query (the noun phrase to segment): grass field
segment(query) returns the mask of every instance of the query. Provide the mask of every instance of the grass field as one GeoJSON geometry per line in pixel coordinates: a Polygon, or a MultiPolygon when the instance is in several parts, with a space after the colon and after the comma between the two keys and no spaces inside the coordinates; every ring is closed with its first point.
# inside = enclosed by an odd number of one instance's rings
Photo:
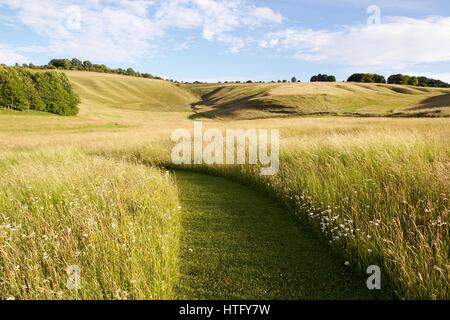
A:
{"type": "MultiPolygon", "coordinates": [[[[1,270],[2,297],[31,298],[111,298],[118,289],[128,291],[121,298],[143,298],[197,297],[225,297],[234,289],[240,294],[234,298],[245,297],[249,283],[237,284],[233,277],[224,289],[194,290],[202,283],[208,283],[207,273],[215,266],[191,260],[188,244],[195,245],[192,257],[204,258],[197,248],[209,248],[204,254],[224,262],[231,247],[246,240],[242,235],[254,236],[258,243],[275,239],[285,229],[293,238],[280,238],[280,242],[295,239],[292,243],[311,248],[314,240],[318,242],[317,258],[327,257],[322,269],[309,268],[319,260],[304,261],[298,255],[287,257],[275,241],[267,245],[267,256],[255,250],[248,256],[239,257],[242,265],[235,270],[253,276],[263,297],[281,297],[280,290],[289,297],[315,297],[308,286],[292,289],[280,282],[274,287],[267,287],[262,276],[255,271],[259,268],[267,268],[268,275],[274,274],[274,266],[266,262],[269,255],[277,256],[293,281],[327,279],[348,260],[354,279],[363,278],[368,264],[380,264],[384,278],[397,298],[448,299],[450,290],[449,235],[450,157],[450,118],[375,118],[318,116],[300,117],[291,114],[325,112],[371,114],[413,113],[419,110],[449,112],[446,90],[351,84],[220,85],[177,86],[162,81],[69,71],[69,76],[82,100],[79,116],[71,118],[34,113],[21,114],[8,111],[0,111],[0,149],[8,155],[2,158],[1,173],[2,185],[9,186],[0,194],[3,225],[14,228],[12,222],[38,228],[46,236],[63,225],[72,225],[72,229],[83,228],[81,221],[86,217],[98,217],[100,226],[109,227],[111,208],[89,188],[93,176],[109,182],[106,199],[127,203],[131,199],[157,205],[157,209],[139,211],[140,223],[158,228],[143,241],[129,246],[136,251],[129,257],[136,267],[123,281],[150,279],[148,287],[133,291],[127,284],[113,280],[129,265],[125,259],[115,259],[117,252],[110,252],[122,243],[116,233],[97,233],[99,242],[105,235],[109,240],[95,252],[86,251],[86,261],[94,261],[92,273],[87,272],[86,277],[111,275],[111,283],[95,283],[77,296],[61,288],[66,266],[80,244],[77,239],[46,253],[55,252],[54,269],[35,269],[20,273],[5,272],[26,261],[33,261],[30,265],[45,266],[40,242],[22,242],[13,237],[13,247],[6,242],[11,236],[5,228],[1,228],[0,247],[1,270]],[[260,178],[256,168],[240,167],[195,168],[242,182],[289,208],[292,214],[267,201],[280,228],[271,228],[269,219],[252,229],[251,219],[238,228],[232,212],[225,204],[213,211],[229,216],[217,226],[223,230],[214,234],[204,222],[196,231],[196,222],[209,221],[208,210],[190,200],[216,188],[220,197],[210,197],[212,201],[227,201],[228,193],[222,193],[215,179],[181,177],[180,197],[176,196],[175,183],[164,173],[141,164],[170,164],[170,133],[176,128],[192,128],[192,116],[211,117],[204,122],[205,127],[230,128],[280,128],[282,137],[281,172],[269,180],[260,178]],[[11,205],[30,197],[27,185],[35,186],[36,197],[70,190],[76,200],[86,185],[89,203],[97,207],[92,211],[46,208],[47,216],[56,218],[43,222],[38,209],[24,215],[11,205]],[[175,208],[184,198],[186,219],[181,226],[181,252],[178,260],[178,226],[175,208]],[[37,274],[35,286],[43,290],[29,292],[23,288],[23,274],[37,274]],[[213,248],[222,233],[239,236],[218,251],[213,248]],[[98,269],[112,259],[124,262],[115,269],[98,269]],[[173,235],[163,249],[157,237],[168,232],[173,235]],[[300,234],[305,226],[315,231],[315,236],[293,235],[297,229],[300,234]],[[138,267],[155,265],[157,271],[145,274],[138,267]],[[62,146],[71,148],[68,155],[53,155],[62,146]],[[152,198],[151,190],[164,190],[164,196],[152,198]],[[27,172],[25,182],[10,172],[27,172]],[[165,212],[174,212],[172,221],[162,218],[165,212]],[[181,284],[181,292],[168,289],[181,284]],[[124,193],[124,198],[117,200],[115,195],[124,193]],[[188,270],[201,266],[197,273],[188,270]],[[291,117],[268,118],[287,114],[291,117]],[[254,108],[262,102],[262,109],[254,108]],[[66,172],[61,179],[58,172],[66,172]],[[63,296],[54,295],[62,290],[63,296]]],[[[323,297],[350,297],[348,288],[330,287],[327,292],[325,280],[321,284],[323,297]]],[[[242,189],[247,198],[255,197],[260,204],[268,200],[242,189]]],[[[133,207],[125,206],[126,210],[112,213],[126,216],[133,207]]],[[[260,212],[250,211],[255,218],[260,212]]],[[[223,278],[219,268],[216,275],[223,278]]]]}

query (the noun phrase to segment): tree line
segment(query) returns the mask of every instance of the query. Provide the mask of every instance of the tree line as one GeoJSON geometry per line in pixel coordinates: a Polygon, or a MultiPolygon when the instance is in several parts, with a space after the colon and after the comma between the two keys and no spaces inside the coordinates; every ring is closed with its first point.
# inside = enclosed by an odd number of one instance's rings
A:
{"type": "Polygon", "coordinates": [[[388,83],[390,84],[407,85],[423,87],[433,87],[446,88],[450,88],[450,84],[444,82],[440,80],[433,79],[425,77],[418,77],[400,74],[395,74],[397,75],[393,75],[388,78],[388,83]]]}
{"type": "Polygon", "coordinates": [[[68,116],[72,116],[77,114],[79,110],[77,106],[80,102],[79,97],[75,94],[67,77],[64,73],[53,71],[33,71],[24,68],[0,66],[0,107],[21,111],[33,110],[68,116]]]}
{"type": "Polygon", "coordinates": [[[32,69],[43,69],[50,70],[54,69],[63,70],[86,71],[104,73],[116,74],[137,77],[152,79],[157,79],[162,80],[162,78],[154,76],[148,73],[141,73],[131,68],[124,69],[120,68],[116,69],[111,68],[103,64],[95,64],[88,60],[82,61],[76,58],[70,59],[53,59],[46,65],[40,66],[36,66],[32,64],[25,64],[21,66],[32,69]]]}
{"type": "Polygon", "coordinates": [[[366,73],[367,74],[359,73],[353,75],[346,81],[352,82],[375,83],[405,85],[424,87],[429,87],[450,88],[450,84],[442,81],[425,77],[418,77],[400,74],[391,75],[387,80],[381,75],[366,73]]]}
{"type": "MultiPolygon", "coordinates": [[[[417,77],[399,74],[390,76],[387,80],[383,75],[368,73],[354,73],[347,80],[347,82],[372,83],[406,85],[425,87],[431,87],[450,88],[450,84],[442,81],[424,77],[417,77]]],[[[255,82],[251,80],[245,81],[225,81],[224,84],[238,84],[245,83],[249,84],[254,83],[290,83],[302,82],[294,76],[290,81],[286,80],[270,81],[269,82],[261,81],[255,82]]],[[[311,77],[310,82],[337,82],[335,75],[319,74],[311,77]]],[[[192,84],[203,84],[203,82],[196,81],[192,84]]]]}

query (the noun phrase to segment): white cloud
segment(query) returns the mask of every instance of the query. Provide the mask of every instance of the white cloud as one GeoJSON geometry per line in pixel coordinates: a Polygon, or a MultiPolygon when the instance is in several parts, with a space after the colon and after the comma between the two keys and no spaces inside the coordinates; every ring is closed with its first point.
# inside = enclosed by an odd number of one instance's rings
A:
{"type": "Polygon", "coordinates": [[[11,46],[5,45],[0,44],[0,63],[8,65],[11,65],[17,63],[30,63],[29,59],[18,53],[16,49],[12,48],[11,46]]]}
{"type": "Polygon", "coordinates": [[[250,12],[250,18],[252,19],[256,19],[255,21],[259,23],[269,22],[272,23],[276,23],[278,24],[283,22],[283,16],[269,8],[265,7],[256,7],[258,8],[254,8],[252,12],[250,12]]]}
{"type": "Polygon", "coordinates": [[[86,59],[121,62],[141,58],[155,49],[158,41],[172,29],[199,29],[204,39],[211,41],[218,41],[229,45],[232,52],[236,52],[246,45],[246,39],[235,36],[233,32],[243,28],[279,23],[284,19],[281,15],[266,7],[260,7],[248,4],[246,0],[136,0],[132,1],[122,0],[69,0],[65,1],[55,0],[40,1],[32,0],[0,0],[0,5],[6,5],[17,14],[18,21],[40,35],[48,39],[50,53],[75,56],[86,59]]]}
{"type": "Polygon", "coordinates": [[[249,39],[243,39],[245,38],[231,36],[229,35],[222,34],[217,37],[217,41],[224,43],[229,45],[229,49],[231,53],[239,53],[248,43],[252,42],[252,39],[248,38],[249,39]]]}
{"type": "Polygon", "coordinates": [[[267,34],[259,45],[264,48],[274,48],[293,51],[296,58],[304,61],[335,64],[353,67],[369,67],[389,69],[401,69],[413,65],[450,61],[450,17],[433,17],[421,20],[402,17],[383,18],[385,22],[379,25],[346,27],[339,31],[300,29],[289,29],[267,34]]]}
{"type": "Polygon", "coordinates": [[[249,38],[238,37],[228,34],[233,31],[242,28],[261,26],[265,24],[280,24],[283,20],[283,16],[267,7],[259,7],[247,4],[245,1],[239,0],[166,0],[157,10],[155,16],[162,25],[169,27],[177,27],[187,29],[196,27],[201,28],[203,38],[210,41],[218,41],[230,45],[230,52],[238,52],[249,43],[249,38]]]}
{"type": "Polygon", "coordinates": [[[83,1],[79,6],[68,2],[63,2],[56,0],[43,1],[25,0],[0,0],[0,2],[9,6],[12,10],[16,11],[19,21],[40,35],[46,37],[49,43],[48,47],[50,52],[57,54],[68,54],[82,58],[99,60],[122,61],[139,57],[150,48],[150,40],[159,34],[158,29],[153,22],[147,19],[143,13],[153,3],[149,2],[138,1],[126,8],[123,1],[113,3],[110,1],[83,1]]]}

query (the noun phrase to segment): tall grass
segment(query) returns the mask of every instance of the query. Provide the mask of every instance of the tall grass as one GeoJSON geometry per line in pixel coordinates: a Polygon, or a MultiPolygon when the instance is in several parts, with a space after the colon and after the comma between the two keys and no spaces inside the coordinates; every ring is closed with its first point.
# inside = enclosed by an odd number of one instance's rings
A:
{"type": "Polygon", "coordinates": [[[14,153],[0,157],[0,268],[0,299],[168,299],[173,297],[173,288],[177,279],[179,234],[178,205],[176,188],[172,179],[158,170],[102,158],[87,156],[73,150],[59,150],[51,152],[14,153]],[[78,266],[81,272],[79,290],[70,290],[66,285],[69,278],[67,268],[71,266],[78,266]]]}
{"type": "MultiPolygon", "coordinates": [[[[450,146],[444,136],[429,134],[417,134],[399,131],[394,135],[390,132],[354,132],[339,134],[331,133],[286,139],[282,144],[281,169],[279,175],[269,178],[260,177],[258,168],[246,166],[194,166],[190,169],[228,177],[254,187],[286,204],[302,220],[308,222],[321,238],[325,238],[333,249],[352,265],[355,270],[364,274],[369,265],[379,265],[382,269],[383,285],[388,285],[400,299],[448,299],[450,290],[450,264],[449,259],[450,237],[449,225],[450,213],[450,146]]],[[[170,166],[170,162],[162,152],[154,153],[155,146],[134,151],[136,158],[152,163],[165,162],[170,166]]]]}
{"type": "Polygon", "coordinates": [[[413,137],[389,137],[377,135],[360,139],[356,137],[343,137],[326,140],[320,143],[297,147],[285,152],[282,160],[283,168],[280,176],[271,181],[273,189],[278,191],[278,195],[295,204],[298,213],[309,220],[321,232],[326,235],[334,248],[355,264],[357,269],[362,270],[373,264],[381,265],[384,275],[399,297],[407,299],[448,299],[450,290],[449,264],[450,234],[449,230],[450,206],[450,149],[447,143],[413,137]]]}

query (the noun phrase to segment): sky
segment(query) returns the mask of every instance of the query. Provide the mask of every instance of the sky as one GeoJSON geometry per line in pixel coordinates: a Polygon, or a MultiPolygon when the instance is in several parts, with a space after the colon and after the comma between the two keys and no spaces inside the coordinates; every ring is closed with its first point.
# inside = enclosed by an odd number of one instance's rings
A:
{"type": "Polygon", "coordinates": [[[450,1],[444,0],[213,0],[0,0],[0,64],[29,63],[43,65],[53,58],[77,58],[114,67],[131,67],[138,71],[181,81],[266,81],[290,79],[294,76],[303,81],[308,81],[312,75],[320,73],[333,74],[340,80],[346,80],[353,72],[372,72],[388,76],[395,73],[427,76],[450,82],[450,1]]]}

